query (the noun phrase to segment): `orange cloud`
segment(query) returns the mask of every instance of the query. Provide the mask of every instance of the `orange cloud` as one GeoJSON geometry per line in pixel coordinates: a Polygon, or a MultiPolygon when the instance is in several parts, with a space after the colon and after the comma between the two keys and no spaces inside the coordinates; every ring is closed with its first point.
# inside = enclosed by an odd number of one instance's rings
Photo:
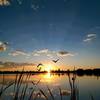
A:
{"type": "Polygon", "coordinates": [[[0,6],[6,6],[10,5],[10,2],[7,0],[0,0],[0,6]]]}
{"type": "Polygon", "coordinates": [[[8,43],[6,42],[4,42],[0,41],[0,52],[8,50],[7,49],[7,47],[8,43]]]}

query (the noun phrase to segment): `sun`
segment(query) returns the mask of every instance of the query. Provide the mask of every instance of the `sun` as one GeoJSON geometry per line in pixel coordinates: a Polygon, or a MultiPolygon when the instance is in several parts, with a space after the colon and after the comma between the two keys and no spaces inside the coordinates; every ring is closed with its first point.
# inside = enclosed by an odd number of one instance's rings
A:
{"type": "Polygon", "coordinates": [[[49,74],[51,72],[52,68],[52,66],[50,65],[46,65],[45,71],[46,70],[49,74]]]}

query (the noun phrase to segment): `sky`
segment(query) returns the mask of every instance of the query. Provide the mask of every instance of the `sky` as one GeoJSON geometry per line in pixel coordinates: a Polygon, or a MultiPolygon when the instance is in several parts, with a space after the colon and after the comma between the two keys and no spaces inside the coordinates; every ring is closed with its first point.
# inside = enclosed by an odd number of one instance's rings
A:
{"type": "Polygon", "coordinates": [[[57,59],[61,59],[57,62],[59,66],[83,66],[87,67],[89,66],[96,67],[100,67],[100,0],[0,0],[0,61],[22,62],[28,62],[37,63],[41,62],[52,63],[52,59],[56,60],[57,59]]]}

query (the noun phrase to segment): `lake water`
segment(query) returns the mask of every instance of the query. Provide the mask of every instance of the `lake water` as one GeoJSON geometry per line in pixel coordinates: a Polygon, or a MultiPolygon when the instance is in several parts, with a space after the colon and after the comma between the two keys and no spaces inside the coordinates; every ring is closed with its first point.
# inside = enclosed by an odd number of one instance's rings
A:
{"type": "MultiPolygon", "coordinates": [[[[32,100],[44,100],[46,99],[45,95],[46,97],[47,95],[47,99],[52,100],[70,100],[71,98],[71,90],[69,80],[69,78],[67,74],[62,74],[64,75],[59,74],[53,75],[55,74],[45,73],[47,74],[43,74],[29,75],[29,76],[25,74],[24,73],[23,77],[18,94],[18,96],[20,99],[22,95],[22,91],[25,91],[25,87],[26,87],[26,91],[25,93],[24,100],[29,100],[30,94],[31,94],[33,90],[33,93],[31,99],[32,100]],[[62,96],[59,94],[62,93],[62,96]],[[51,95],[50,93],[51,91],[51,95]],[[44,93],[41,93],[42,92],[44,93]]],[[[76,78],[75,83],[74,83],[77,88],[79,95],[78,93],[79,100],[92,100],[91,98],[93,95],[94,100],[100,100],[100,78],[95,76],[76,76],[76,78]]],[[[13,84],[16,83],[17,84],[16,80],[19,76],[15,74],[0,74],[0,90],[1,92],[3,86],[3,90],[6,86],[12,82],[14,82],[14,83],[4,91],[0,97],[0,100],[13,100],[15,94],[17,90],[16,87],[17,89],[17,85],[13,84]],[[15,86],[16,88],[14,88],[15,86]]],[[[73,83],[72,79],[72,75],[70,75],[71,80],[73,83]]]]}

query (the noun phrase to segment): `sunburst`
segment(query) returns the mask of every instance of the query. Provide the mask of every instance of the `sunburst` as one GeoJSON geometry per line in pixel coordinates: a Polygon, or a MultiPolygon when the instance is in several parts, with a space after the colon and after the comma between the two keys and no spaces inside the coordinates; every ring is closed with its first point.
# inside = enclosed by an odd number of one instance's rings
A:
{"type": "Polygon", "coordinates": [[[46,66],[45,70],[49,73],[50,73],[53,67],[52,65],[46,65],[46,66]]]}

